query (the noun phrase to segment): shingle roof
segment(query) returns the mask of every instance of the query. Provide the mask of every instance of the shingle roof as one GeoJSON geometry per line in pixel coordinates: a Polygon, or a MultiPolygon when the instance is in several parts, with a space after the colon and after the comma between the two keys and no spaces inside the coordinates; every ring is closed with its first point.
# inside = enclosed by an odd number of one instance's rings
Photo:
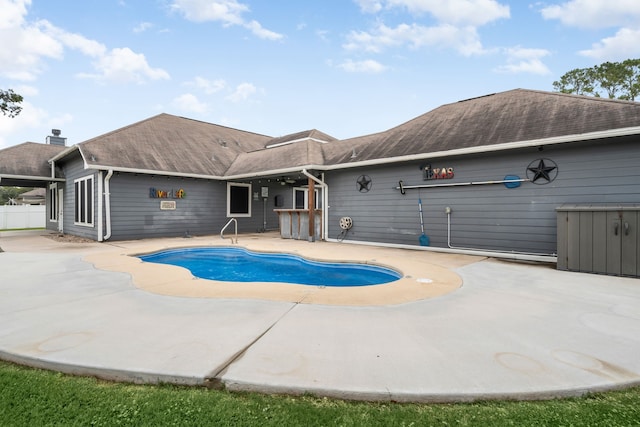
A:
{"type": "Polygon", "coordinates": [[[323,143],[312,140],[305,140],[294,143],[256,151],[248,153],[241,153],[236,160],[227,171],[226,175],[231,176],[252,173],[259,173],[267,171],[278,171],[282,170],[299,168],[309,165],[321,165],[325,164],[322,149],[323,143]]]}
{"type": "Polygon", "coordinates": [[[326,144],[323,148],[327,164],[337,164],[350,162],[460,149],[578,134],[622,128],[640,126],[640,103],[521,89],[504,92],[444,105],[385,132],[341,141],[337,143],[326,144]]]}
{"type": "Polygon", "coordinates": [[[8,177],[36,177],[44,180],[51,176],[51,167],[48,160],[63,151],[68,147],[30,142],[20,144],[0,150],[0,175],[2,185],[33,186],[33,184],[15,181],[10,181],[8,177]]]}
{"type": "Polygon", "coordinates": [[[300,141],[303,140],[313,140],[321,142],[331,142],[337,139],[327,134],[315,129],[309,130],[295,133],[275,138],[269,141],[264,147],[272,147],[300,141]]]}
{"type": "MultiPolygon", "coordinates": [[[[574,135],[578,141],[582,134],[640,126],[640,103],[519,89],[444,105],[387,131],[345,140],[338,140],[314,129],[275,138],[167,114],[161,114],[78,144],[77,148],[88,165],[95,168],[111,168],[173,174],[189,174],[209,177],[266,175],[308,166],[328,167],[368,161],[385,161],[410,155],[426,155],[470,148],[487,149],[503,144],[574,135]]],[[[60,153],[65,147],[28,143],[0,151],[0,175],[10,173],[18,175],[46,176],[50,173],[46,160],[60,153]]]]}
{"type": "Polygon", "coordinates": [[[267,136],[167,114],[161,114],[81,143],[77,146],[88,165],[174,173],[190,174],[208,176],[223,176],[238,154],[262,148],[271,138],[267,136]]]}

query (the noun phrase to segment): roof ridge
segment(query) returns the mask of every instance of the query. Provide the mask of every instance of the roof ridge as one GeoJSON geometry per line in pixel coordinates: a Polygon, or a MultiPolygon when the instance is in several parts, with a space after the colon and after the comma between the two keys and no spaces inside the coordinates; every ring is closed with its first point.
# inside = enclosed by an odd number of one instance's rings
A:
{"type": "Polygon", "coordinates": [[[162,113],[159,115],[165,115],[177,118],[188,120],[205,124],[218,127],[232,130],[244,133],[252,134],[254,135],[267,137],[271,138],[271,136],[265,134],[249,131],[244,130],[228,126],[222,125],[216,123],[208,122],[203,120],[195,119],[187,117],[174,115],[167,113],[162,113]]]}
{"type": "Polygon", "coordinates": [[[517,91],[524,92],[528,92],[547,95],[553,96],[568,97],[582,99],[586,101],[604,102],[608,102],[619,103],[627,105],[635,105],[640,106],[640,102],[615,98],[605,98],[597,96],[576,94],[553,91],[546,91],[534,89],[529,89],[520,88],[507,91],[501,93],[505,93],[517,91]]]}
{"type": "Polygon", "coordinates": [[[78,143],[80,145],[118,133],[158,118],[163,117],[167,117],[197,122],[208,125],[231,130],[243,133],[266,137],[271,137],[268,135],[262,134],[255,132],[247,131],[218,124],[176,115],[163,112],[158,114],[108,132],[78,143]]]}
{"type": "Polygon", "coordinates": [[[112,135],[141,124],[164,115],[171,116],[170,114],[164,113],[160,113],[155,115],[133,123],[113,130],[99,135],[78,143],[75,145],[81,145],[107,136],[112,135]]]}

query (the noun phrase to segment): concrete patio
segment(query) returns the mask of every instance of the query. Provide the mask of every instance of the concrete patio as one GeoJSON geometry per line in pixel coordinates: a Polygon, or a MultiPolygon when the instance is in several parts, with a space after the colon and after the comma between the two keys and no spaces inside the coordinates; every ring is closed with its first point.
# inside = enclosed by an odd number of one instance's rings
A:
{"type": "Polygon", "coordinates": [[[536,399],[581,395],[585,393],[640,384],[640,280],[557,271],[548,265],[510,262],[487,258],[336,243],[282,240],[271,234],[240,235],[240,246],[258,250],[291,252],[315,259],[349,259],[395,266],[406,276],[395,284],[355,289],[334,289],[276,284],[240,286],[197,279],[178,267],[145,264],[130,255],[170,247],[231,244],[218,236],[101,243],[52,241],[41,232],[0,232],[0,346],[0,359],[75,374],[142,383],[166,382],[275,393],[310,393],[341,398],[392,401],[440,402],[491,399],[536,399]]]}

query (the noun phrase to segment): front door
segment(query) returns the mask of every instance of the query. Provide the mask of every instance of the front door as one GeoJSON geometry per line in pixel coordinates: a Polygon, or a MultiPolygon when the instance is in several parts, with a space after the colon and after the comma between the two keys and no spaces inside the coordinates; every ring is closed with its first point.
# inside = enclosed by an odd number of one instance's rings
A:
{"type": "Polygon", "coordinates": [[[63,208],[64,202],[63,193],[63,189],[59,188],[61,189],[58,189],[58,216],[57,214],[58,222],[58,232],[62,234],[63,232],[63,208]]]}

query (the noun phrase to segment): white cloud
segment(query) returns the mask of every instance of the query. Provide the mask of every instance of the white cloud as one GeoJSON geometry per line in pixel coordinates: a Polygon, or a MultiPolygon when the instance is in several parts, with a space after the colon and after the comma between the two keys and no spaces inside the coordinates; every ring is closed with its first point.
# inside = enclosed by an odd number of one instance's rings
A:
{"type": "Polygon", "coordinates": [[[359,6],[362,11],[366,13],[377,13],[383,9],[382,2],[381,2],[377,0],[354,0],[359,6]]]}
{"type": "Polygon", "coordinates": [[[181,110],[191,113],[203,113],[207,111],[208,107],[206,103],[200,102],[196,96],[190,93],[185,94],[181,95],[173,100],[172,104],[181,110]]]}
{"type": "Polygon", "coordinates": [[[599,42],[593,44],[591,49],[583,50],[578,53],[581,55],[603,61],[616,61],[636,57],[640,54],[640,29],[621,28],[613,37],[604,38],[599,42]]]}
{"type": "Polygon", "coordinates": [[[253,84],[244,82],[238,85],[233,93],[226,98],[231,101],[236,103],[248,100],[251,96],[257,93],[257,88],[253,84]]]}
{"type": "Polygon", "coordinates": [[[22,109],[21,113],[14,118],[9,118],[5,116],[0,116],[0,149],[9,146],[27,141],[17,141],[13,139],[11,135],[27,129],[42,129],[41,140],[33,140],[30,142],[44,142],[45,140],[47,129],[64,127],[62,126],[73,121],[73,116],[67,113],[63,113],[57,116],[52,117],[46,110],[36,107],[26,100],[21,103],[22,109]]]}
{"type": "Polygon", "coordinates": [[[225,26],[237,25],[242,26],[250,30],[258,37],[271,40],[277,40],[282,38],[282,35],[272,31],[264,29],[258,21],[245,21],[242,15],[250,11],[248,6],[235,0],[173,0],[171,8],[179,12],[188,20],[196,22],[209,22],[207,21],[221,22],[225,26]]]}
{"type": "Polygon", "coordinates": [[[640,17],[640,1],[636,0],[612,0],[608,1],[598,0],[571,0],[563,3],[547,6],[541,9],[542,16],[546,19],[557,19],[565,25],[570,26],[586,28],[601,28],[632,25],[637,27],[640,17]]]}
{"type": "Polygon", "coordinates": [[[144,32],[149,29],[153,27],[153,24],[148,22],[141,22],[133,28],[133,32],[136,33],[140,33],[144,32]]]}
{"type": "Polygon", "coordinates": [[[98,57],[102,55],[106,52],[106,48],[103,44],[85,37],[81,35],[67,32],[53,25],[47,21],[38,21],[38,26],[43,29],[46,34],[55,40],[61,42],[64,46],[73,50],[78,50],[85,55],[93,57],[98,57]]]}
{"type": "Polygon", "coordinates": [[[640,9],[640,0],[614,0],[610,1],[596,0],[571,0],[541,8],[540,12],[545,19],[555,19],[567,26],[590,29],[618,27],[615,35],[601,39],[600,41],[592,44],[591,49],[585,49],[577,52],[581,55],[603,61],[609,60],[611,61],[627,59],[640,54],[640,9]]]}
{"type": "Polygon", "coordinates": [[[389,27],[381,23],[370,32],[358,32],[352,31],[347,38],[347,43],[342,46],[348,51],[362,51],[374,53],[379,53],[387,48],[407,45],[411,48],[420,48],[424,46],[436,46],[442,48],[452,48],[466,56],[483,53],[484,51],[475,27],[458,27],[446,24],[432,27],[427,27],[416,24],[401,24],[394,28],[389,27]]]}
{"type": "Polygon", "coordinates": [[[21,25],[11,28],[3,28],[0,32],[0,67],[0,74],[13,79],[28,81],[34,80],[44,70],[43,58],[61,59],[64,49],[62,43],[43,31],[41,25],[21,25]]]}
{"type": "Polygon", "coordinates": [[[461,25],[469,25],[480,26],[496,20],[510,17],[510,10],[509,6],[501,4],[494,0],[449,0],[445,1],[437,0],[387,0],[388,5],[399,7],[406,7],[411,13],[429,13],[442,22],[461,25]]]}
{"type": "Polygon", "coordinates": [[[24,17],[27,13],[27,6],[30,6],[32,0],[0,0],[0,10],[2,10],[2,19],[0,19],[0,30],[7,28],[13,28],[22,25],[24,21],[24,17]]]}
{"type": "Polygon", "coordinates": [[[273,40],[278,40],[284,38],[281,34],[268,30],[262,27],[261,24],[254,20],[249,22],[242,25],[249,30],[254,34],[260,38],[264,39],[273,40]]]}
{"type": "Polygon", "coordinates": [[[493,21],[510,17],[510,7],[494,0],[354,0],[364,13],[377,13],[387,10],[399,9],[404,10],[415,16],[430,14],[437,22],[430,27],[416,23],[403,23],[393,27],[386,26],[382,21],[378,21],[375,27],[368,31],[353,31],[348,34],[346,42],[343,46],[346,50],[379,53],[388,48],[407,46],[411,48],[420,48],[425,46],[452,49],[465,56],[485,53],[477,31],[478,27],[493,21]]]}
{"type": "Polygon", "coordinates": [[[324,42],[330,41],[329,40],[328,35],[331,33],[327,30],[317,30],[315,33],[318,38],[324,42]]]}
{"type": "Polygon", "coordinates": [[[174,0],[171,7],[184,15],[186,19],[196,22],[217,21],[221,21],[225,24],[230,25],[239,25],[243,23],[242,13],[249,11],[249,7],[234,0],[220,0],[216,1],[202,0],[174,0]]]}
{"type": "Polygon", "coordinates": [[[19,94],[24,97],[33,97],[37,95],[38,95],[39,91],[36,87],[22,84],[15,87],[14,88],[15,92],[19,94]]]}
{"type": "Polygon", "coordinates": [[[420,14],[427,13],[431,15],[440,22],[459,25],[463,26],[467,25],[480,26],[496,20],[510,17],[510,9],[508,5],[501,4],[495,0],[397,0],[356,0],[362,11],[369,13],[377,13],[384,9],[388,9],[399,8],[406,9],[413,14],[420,14]]]}
{"type": "Polygon", "coordinates": [[[374,60],[354,61],[350,59],[339,65],[339,67],[348,72],[371,73],[379,73],[384,71],[387,69],[385,66],[374,60]]]}
{"type": "Polygon", "coordinates": [[[507,58],[507,63],[494,70],[501,73],[528,73],[540,75],[547,75],[552,73],[544,63],[540,59],[551,54],[547,49],[534,49],[530,48],[514,47],[506,50],[507,58]]]}
{"type": "Polygon", "coordinates": [[[169,79],[168,73],[162,69],[150,67],[143,54],[136,54],[128,48],[118,48],[108,51],[104,44],[58,27],[45,20],[27,22],[25,18],[28,12],[27,8],[30,4],[30,0],[18,0],[14,1],[0,0],[0,10],[7,10],[8,19],[2,19],[0,25],[0,75],[23,81],[33,81],[44,71],[47,59],[62,60],[66,49],[74,50],[95,59],[94,66],[98,72],[97,74],[79,73],[80,77],[89,77],[97,79],[125,82],[134,81],[139,83],[146,80],[169,79]]]}
{"type": "Polygon", "coordinates": [[[204,91],[205,94],[210,95],[218,92],[226,88],[227,84],[225,80],[219,79],[211,81],[207,79],[197,76],[193,81],[185,83],[188,86],[193,86],[204,91]]]}
{"type": "Polygon", "coordinates": [[[162,80],[170,78],[169,74],[163,69],[150,67],[144,55],[136,53],[128,48],[116,48],[94,61],[94,66],[99,74],[79,74],[78,77],[91,78],[101,81],[110,81],[124,83],[134,82],[137,83],[143,83],[149,80],[162,80]]]}

